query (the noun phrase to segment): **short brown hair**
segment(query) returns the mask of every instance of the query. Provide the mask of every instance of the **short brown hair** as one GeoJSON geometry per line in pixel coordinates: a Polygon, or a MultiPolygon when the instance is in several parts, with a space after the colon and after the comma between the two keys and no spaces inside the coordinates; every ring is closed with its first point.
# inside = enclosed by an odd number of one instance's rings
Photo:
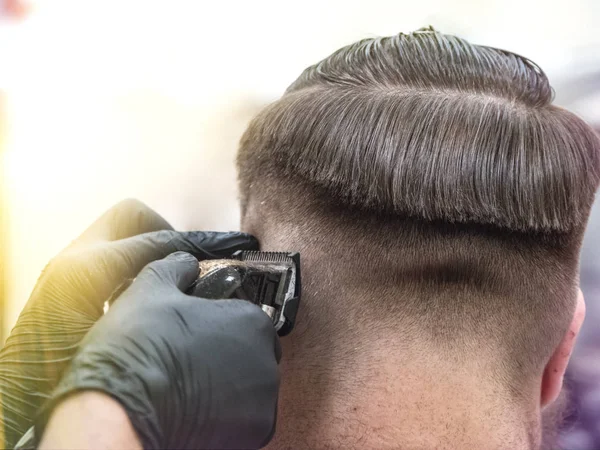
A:
{"type": "MultiPolygon", "coordinates": [[[[398,221],[388,231],[414,247],[414,258],[397,266],[399,284],[420,294],[401,300],[432,329],[463,330],[465,321],[487,323],[475,329],[498,338],[514,371],[530,373],[540,367],[565,332],[574,310],[580,242],[600,178],[600,143],[594,131],[577,116],[551,104],[553,93],[545,73],[530,60],[503,50],[481,46],[426,28],[410,34],[363,40],[343,48],[303,72],[281,98],[256,116],[241,140],[238,165],[243,209],[257,190],[276,192],[294,189],[293,182],[309,188],[327,204],[353,212],[358,217],[380,217],[382,221],[398,221]]],[[[301,208],[307,197],[289,197],[289,208],[301,208]]]]}

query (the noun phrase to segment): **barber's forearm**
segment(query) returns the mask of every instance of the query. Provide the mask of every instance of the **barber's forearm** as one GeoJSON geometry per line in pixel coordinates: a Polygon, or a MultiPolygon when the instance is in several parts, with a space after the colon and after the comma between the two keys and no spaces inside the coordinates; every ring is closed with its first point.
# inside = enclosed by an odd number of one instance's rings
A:
{"type": "Polygon", "coordinates": [[[69,397],[56,407],[49,421],[39,446],[40,450],[69,449],[93,450],[128,449],[141,450],[142,446],[122,406],[112,398],[102,393],[92,391],[79,393],[69,397]]]}

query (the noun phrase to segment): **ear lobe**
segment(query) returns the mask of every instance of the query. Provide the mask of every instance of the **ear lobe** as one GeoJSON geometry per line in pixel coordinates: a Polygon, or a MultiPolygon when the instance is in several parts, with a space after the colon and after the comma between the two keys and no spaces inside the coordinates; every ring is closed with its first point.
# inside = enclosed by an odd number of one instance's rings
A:
{"type": "Polygon", "coordinates": [[[541,389],[541,407],[543,408],[555,401],[558,397],[562,388],[564,375],[574,347],[576,339],[578,335],[584,320],[586,308],[584,299],[581,290],[579,289],[576,307],[572,321],[567,332],[551,357],[544,371],[541,389]]]}

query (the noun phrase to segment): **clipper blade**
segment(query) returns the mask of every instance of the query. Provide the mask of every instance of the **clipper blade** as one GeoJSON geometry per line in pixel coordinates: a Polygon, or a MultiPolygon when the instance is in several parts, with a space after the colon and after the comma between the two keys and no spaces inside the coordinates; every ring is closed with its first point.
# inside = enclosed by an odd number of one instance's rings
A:
{"type": "Polygon", "coordinates": [[[301,288],[300,275],[300,257],[298,253],[250,251],[238,251],[232,255],[232,259],[222,260],[208,260],[200,262],[200,276],[190,290],[191,294],[200,297],[216,299],[235,298],[249,301],[259,306],[271,319],[279,335],[283,336],[287,334],[293,329],[299,304],[301,288]]]}
{"type": "Polygon", "coordinates": [[[272,252],[250,251],[238,251],[233,256],[242,261],[249,261],[265,263],[293,263],[291,253],[281,252],[272,252]]]}

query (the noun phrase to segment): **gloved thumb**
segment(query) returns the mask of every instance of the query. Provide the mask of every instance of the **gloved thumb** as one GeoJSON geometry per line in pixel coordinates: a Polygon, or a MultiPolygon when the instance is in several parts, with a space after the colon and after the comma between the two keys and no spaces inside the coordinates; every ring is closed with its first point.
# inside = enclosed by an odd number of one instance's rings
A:
{"type": "Polygon", "coordinates": [[[155,261],[147,265],[141,272],[134,282],[135,285],[146,287],[153,289],[161,287],[174,287],[183,292],[186,291],[197,278],[199,274],[199,264],[197,259],[192,255],[188,253],[179,251],[171,254],[163,259],[155,261]]]}

